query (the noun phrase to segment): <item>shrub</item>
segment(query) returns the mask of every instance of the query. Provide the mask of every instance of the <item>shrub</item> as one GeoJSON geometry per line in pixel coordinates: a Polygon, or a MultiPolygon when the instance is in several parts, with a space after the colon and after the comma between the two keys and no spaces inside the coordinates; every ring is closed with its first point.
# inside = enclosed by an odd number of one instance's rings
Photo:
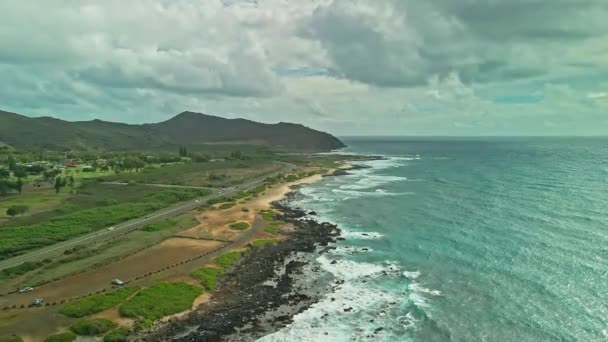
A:
{"type": "Polygon", "coordinates": [[[24,262],[23,264],[5,269],[0,272],[0,279],[8,279],[25,274],[26,273],[44,266],[44,265],[53,262],[49,259],[45,259],[39,262],[24,262]]]}
{"type": "Polygon", "coordinates": [[[265,221],[272,221],[277,214],[278,213],[272,210],[263,210],[259,213],[265,221]]]}
{"type": "Polygon", "coordinates": [[[120,306],[120,313],[123,317],[138,318],[138,317],[149,320],[155,320],[190,309],[195,298],[201,294],[202,290],[201,288],[182,282],[176,283],[166,283],[157,283],[141,291],[128,301],[120,306]]]}
{"type": "Polygon", "coordinates": [[[95,336],[103,334],[115,328],[116,324],[110,320],[104,319],[85,319],[77,322],[70,327],[73,332],[79,335],[88,336],[95,336]]]}
{"type": "Polygon", "coordinates": [[[167,221],[163,221],[150,224],[144,226],[142,230],[148,232],[153,232],[163,230],[171,227],[175,225],[176,223],[175,221],[171,220],[165,220],[167,221]]]}
{"type": "Polygon", "coordinates": [[[251,243],[255,247],[262,247],[269,244],[274,244],[280,242],[280,240],[278,239],[261,239],[257,240],[255,240],[251,243]]]}
{"type": "Polygon", "coordinates": [[[250,226],[250,224],[246,222],[238,222],[230,224],[230,228],[232,229],[239,230],[245,230],[249,228],[250,226]]]}
{"type": "Polygon", "coordinates": [[[7,209],[6,214],[13,217],[19,215],[26,213],[29,209],[30,208],[24,205],[13,205],[7,209]]]}
{"type": "Polygon", "coordinates": [[[77,335],[70,331],[53,335],[50,336],[45,339],[44,342],[69,342],[74,341],[77,337],[77,335]]]}
{"type": "Polygon", "coordinates": [[[114,330],[113,330],[106,335],[104,337],[103,342],[124,342],[128,341],[129,330],[123,327],[120,327],[114,330]]]}
{"type": "Polygon", "coordinates": [[[14,334],[10,334],[12,335],[0,336],[0,342],[23,342],[22,338],[14,334]]]}
{"type": "Polygon", "coordinates": [[[69,317],[78,318],[104,311],[113,307],[123,302],[128,298],[141,289],[135,286],[136,287],[128,287],[122,288],[114,292],[95,295],[78,300],[68,304],[61,308],[59,312],[64,315],[69,317]]]}
{"type": "Polygon", "coordinates": [[[191,276],[199,281],[206,289],[211,291],[215,289],[217,285],[218,278],[224,274],[223,269],[219,268],[210,267],[206,267],[192,273],[191,276]]]}
{"type": "Polygon", "coordinates": [[[269,233],[271,234],[275,234],[277,233],[279,228],[279,224],[276,222],[272,222],[266,226],[264,230],[269,233]]]}
{"type": "Polygon", "coordinates": [[[218,209],[223,210],[231,208],[235,206],[237,204],[234,202],[226,202],[228,203],[224,203],[219,206],[218,209]]]}
{"type": "Polygon", "coordinates": [[[216,258],[215,260],[218,264],[224,268],[226,268],[232,265],[241,259],[242,255],[242,252],[234,251],[225,254],[216,258]]]}

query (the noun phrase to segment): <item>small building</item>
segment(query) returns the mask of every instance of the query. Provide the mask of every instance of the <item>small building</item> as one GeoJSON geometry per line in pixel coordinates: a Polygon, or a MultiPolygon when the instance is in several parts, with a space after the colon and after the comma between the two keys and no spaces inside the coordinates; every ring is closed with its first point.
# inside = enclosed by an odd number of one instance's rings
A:
{"type": "Polygon", "coordinates": [[[67,167],[76,167],[80,164],[77,161],[73,160],[67,160],[64,162],[64,166],[67,167]]]}

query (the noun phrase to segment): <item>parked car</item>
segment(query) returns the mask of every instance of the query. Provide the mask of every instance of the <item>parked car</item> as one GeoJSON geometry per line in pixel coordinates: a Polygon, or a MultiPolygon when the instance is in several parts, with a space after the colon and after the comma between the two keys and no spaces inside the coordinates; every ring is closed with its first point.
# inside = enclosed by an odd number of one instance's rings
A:
{"type": "Polygon", "coordinates": [[[42,298],[37,298],[33,300],[32,303],[33,306],[42,306],[44,302],[44,299],[42,298]]]}
{"type": "Polygon", "coordinates": [[[110,227],[106,229],[109,231],[112,231],[116,228],[114,227],[110,227]]]}
{"type": "Polygon", "coordinates": [[[23,287],[18,290],[19,293],[25,293],[33,291],[35,289],[32,287],[23,287]]]}
{"type": "Polygon", "coordinates": [[[120,286],[124,285],[124,282],[122,280],[118,279],[113,279],[112,282],[113,285],[120,286]]]}

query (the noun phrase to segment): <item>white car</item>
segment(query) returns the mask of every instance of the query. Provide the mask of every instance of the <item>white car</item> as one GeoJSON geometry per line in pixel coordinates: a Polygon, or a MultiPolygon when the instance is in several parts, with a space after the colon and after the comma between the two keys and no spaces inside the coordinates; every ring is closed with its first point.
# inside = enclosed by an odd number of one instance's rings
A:
{"type": "Polygon", "coordinates": [[[44,299],[42,298],[37,298],[33,300],[32,303],[33,306],[42,306],[44,302],[44,299]]]}
{"type": "Polygon", "coordinates": [[[116,228],[114,227],[110,227],[106,229],[109,231],[112,231],[116,228]]]}
{"type": "Polygon", "coordinates": [[[113,279],[112,282],[113,285],[120,286],[124,285],[124,282],[122,280],[118,279],[113,279]]]}
{"type": "Polygon", "coordinates": [[[200,199],[199,201],[198,199],[193,202],[195,203],[200,203],[200,199]]]}
{"type": "Polygon", "coordinates": [[[20,289],[17,291],[20,293],[25,293],[33,291],[35,289],[32,287],[24,287],[20,289]]]}

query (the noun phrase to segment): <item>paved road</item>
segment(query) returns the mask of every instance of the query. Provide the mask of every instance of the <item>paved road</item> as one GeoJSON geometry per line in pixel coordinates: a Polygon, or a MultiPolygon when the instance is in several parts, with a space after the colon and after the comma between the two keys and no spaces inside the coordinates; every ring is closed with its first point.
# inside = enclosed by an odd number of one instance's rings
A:
{"type": "Polygon", "coordinates": [[[0,271],[12,267],[17,266],[25,262],[45,259],[59,254],[77,245],[95,243],[120,236],[154,222],[156,222],[183,214],[195,209],[207,203],[209,200],[225,196],[232,196],[237,194],[241,191],[251,189],[261,184],[269,177],[273,177],[281,172],[289,172],[297,167],[292,164],[281,162],[277,162],[284,166],[283,170],[251,181],[240,185],[220,190],[208,196],[193,200],[177,204],[150,214],[142,218],[135,219],[115,226],[78,237],[2,261],[0,263],[0,271]]]}
{"type": "MultiPolygon", "coordinates": [[[[190,189],[202,189],[207,190],[212,188],[207,187],[193,186],[179,185],[167,184],[145,183],[134,183],[137,185],[147,186],[154,187],[169,188],[190,189]]],[[[117,185],[128,185],[131,183],[121,182],[103,182],[100,184],[117,185]]]]}

